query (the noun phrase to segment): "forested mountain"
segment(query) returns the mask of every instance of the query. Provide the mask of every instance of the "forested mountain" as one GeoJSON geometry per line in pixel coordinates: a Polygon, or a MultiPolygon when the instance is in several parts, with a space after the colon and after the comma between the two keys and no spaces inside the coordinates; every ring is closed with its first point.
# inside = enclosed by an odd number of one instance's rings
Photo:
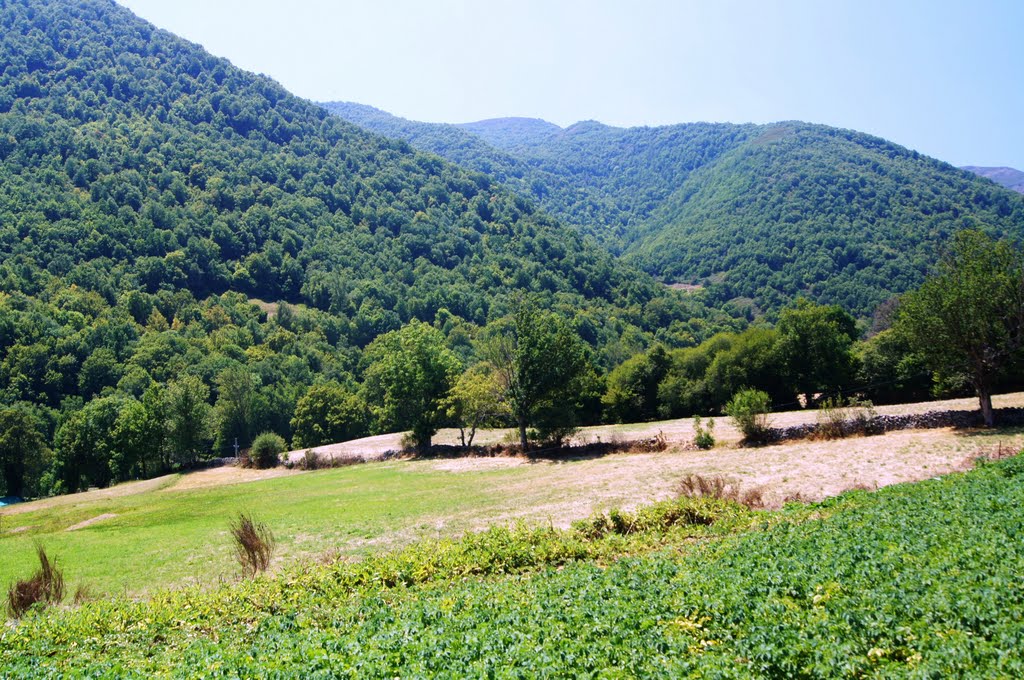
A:
{"type": "Polygon", "coordinates": [[[371,134],[167,32],[156,29],[109,0],[15,0],[0,4],[0,407],[30,414],[62,463],[53,472],[66,477],[65,489],[137,473],[146,459],[107,462],[133,448],[110,433],[143,435],[145,416],[182,417],[159,434],[181,438],[173,447],[147,440],[141,451],[162,455],[170,450],[184,462],[210,450],[206,424],[216,421],[220,446],[239,436],[244,447],[257,425],[287,435],[296,402],[312,382],[325,379],[353,387],[362,378],[361,347],[416,318],[437,326],[457,353],[468,357],[473,329],[503,315],[524,292],[563,315],[590,345],[595,365],[613,366],[658,338],[672,345],[690,344],[737,322],[662,287],[481,172],[468,171],[397,141],[371,134]],[[119,415],[138,408],[140,421],[117,425],[119,415]],[[78,473],[95,464],[103,469],[95,474],[78,473]],[[220,417],[206,418],[215,403],[220,417]]]}
{"type": "Polygon", "coordinates": [[[824,303],[839,303],[861,317],[870,314],[881,302],[920,283],[951,234],[963,228],[982,228],[996,235],[1024,236],[1024,199],[964,171],[878,138],[856,132],[797,122],[768,125],[688,124],[651,128],[613,128],[589,120],[563,129],[538,121],[503,119],[457,126],[396,123],[385,114],[356,115],[356,107],[328,105],[333,111],[382,134],[394,135],[475,169],[503,158],[504,167],[516,168],[510,187],[534,198],[552,214],[594,236],[623,258],[666,282],[703,286],[710,301],[734,300],[775,312],[799,294],[824,303]],[[458,132],[470,132],[491,146],[490,154],[458,132]]]}
{"type": "Polygon", "coordinates": [[[1001,167],[963,166],[961,169],[969,171],[986,178],[990,179],[1000,185],[1007,188],[1020,193],[1024,193],[1024,172],[1013,168],[1001,167]]]}

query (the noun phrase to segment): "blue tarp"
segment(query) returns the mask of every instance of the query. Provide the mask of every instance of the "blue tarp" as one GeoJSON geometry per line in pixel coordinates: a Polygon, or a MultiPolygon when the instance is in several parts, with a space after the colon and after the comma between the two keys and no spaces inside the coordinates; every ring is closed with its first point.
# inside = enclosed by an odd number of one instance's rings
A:
{"type": "Polygon", "coordinates": [[[0,498],[0,507],[17,503],[23,502],[23,498],[10,496],[0,498]]]}

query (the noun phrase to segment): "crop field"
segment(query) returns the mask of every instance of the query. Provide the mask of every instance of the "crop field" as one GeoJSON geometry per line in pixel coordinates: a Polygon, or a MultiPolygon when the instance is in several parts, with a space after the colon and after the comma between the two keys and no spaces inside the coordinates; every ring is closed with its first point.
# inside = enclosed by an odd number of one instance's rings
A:
{"type": "MultiPolygon", "coordinates": [[[[763,487],[769,504],[777,506],[789,495],[818,500],[854,487],[875,487],[923,479],[960,469],[966,460],[998,450],[1024,449],[1024,430],[1009,428],[986,431],[921,430],[842,440],[797,442],[746,450],[729,444],[726,423],[718,425],[726,443],[710,451],[686,451],[672,445],[685,440],[689,420],[589,430],[583,436],[612,437],[618,429],[636,437],[662,429],[671,442],[668,452],[552,462],[510,458],[478,458],[381,462],[316,472],[266,471],[218,468],[17,505],[0,510],[0,587],[34,569],[36,544],[42,544],[59,561],[71,586],[84,584],[97,595],[146,595],[165,588],[236,580],[238,573],[228,534],[228,522],[241,511],[250,512],[271,526],[279,543],[275,569],[319,558],[326,552],[357,557],[401,547],[420,539],[451,537],[519,520],[562,528],[599,510],[626,509],[672,497],[678,480],[691,473],[724,475],[746,488],[763,487]]],[[[953,402],[890,408],[911,409],[962,407],[953,402]]],[[[997,398],[997,407],[1021,403],[1021,394],[997,398]]],[[[796,412],[776,416],[786,422],[814,416],[796,412]]]]}
{"type": "Polygon", "coordinates": [[[460,539],[415,546],[359,562],[335,561],[207,591],[188,589],[142,601],[107,601],[31,615],[0,632],[0,663],[8,674],[170,675],[268,677],[301,669],[304,676],[582,677],[1022,677],[1024,665],[1024,458],[1018,456],[962,473],[873,492],[857,491],[814,505],[791,504],[781,511],[751,511],[727,501],[680,498],[632,514],[614,513],[574,525],[573,529],[496,528],[460,539]]]}

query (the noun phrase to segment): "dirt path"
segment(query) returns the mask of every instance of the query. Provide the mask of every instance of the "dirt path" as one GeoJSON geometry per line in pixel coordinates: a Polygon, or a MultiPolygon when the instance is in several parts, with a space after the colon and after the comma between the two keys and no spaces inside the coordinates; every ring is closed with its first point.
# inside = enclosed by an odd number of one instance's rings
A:
{"type": "Polygon", "coordinates": [[[75,531],[109,519],[115,518],[119,515],[115,513],[105,513],[83,521],[68,527],[65,531],[75,531]]]}
{"type": "Polygon", "coordinates": [[[2,515],[13,515],[50,508],[88,503],[94,501],[115,498],[154,491],[174,483],[180,475],[176,474],[171,474],[147,480],[123,483],[104,489],[97,489],[6,506],[2,510],[2,515]]]}
{"type": "Polygon", "coordinates": [[[161,491],[168,492],[213,487],[257,481],[295,474],[299,474],[299,470],[289,470],[283,467],[261,470],[228,466],[222,466],[192,472],[181,475],[176,483],[164,487],[161,491]]]}

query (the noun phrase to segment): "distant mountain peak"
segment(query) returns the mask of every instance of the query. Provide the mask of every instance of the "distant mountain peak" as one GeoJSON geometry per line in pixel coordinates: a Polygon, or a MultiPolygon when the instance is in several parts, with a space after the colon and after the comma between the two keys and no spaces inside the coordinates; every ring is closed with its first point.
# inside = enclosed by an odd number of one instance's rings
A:
{"type": "Polygon", "coordinates": [[[1024,172],[1013,168],[1003,166],[997,167],[975,166],[962,166],[961,169],[969,171],[973,173],[989,179],[1004,187],[1020,193],[1024,193],[1024,172]]]}
{"type": "Polygon", "coordinates": [[[498,148],[507,149],[524,146],[535,146],[564,131],[560,126],[541,119],[524,117],[507,117],[490,119],[475,122],[459,124],[455,126],[476,135],[498,148]]]}

